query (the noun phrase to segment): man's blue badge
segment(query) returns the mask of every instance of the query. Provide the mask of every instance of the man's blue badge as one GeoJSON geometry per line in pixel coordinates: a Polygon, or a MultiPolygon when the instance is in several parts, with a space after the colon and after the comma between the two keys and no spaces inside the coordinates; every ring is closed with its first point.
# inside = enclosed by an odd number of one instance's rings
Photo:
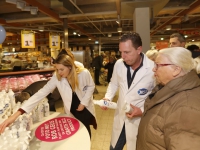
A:
{"type": "Polygon", "coordinates": [[[138,92],[139,95],[144,95],[149,91],[147,89],[143,88],[141,89],[139,89],[138,92]]]}

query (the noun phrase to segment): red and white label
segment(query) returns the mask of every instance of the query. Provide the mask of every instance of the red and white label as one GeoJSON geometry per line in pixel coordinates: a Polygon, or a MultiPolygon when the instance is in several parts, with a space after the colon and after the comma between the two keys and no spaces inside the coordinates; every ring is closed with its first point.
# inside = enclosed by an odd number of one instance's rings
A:
{"type": "Polygon", "coordinates": [[[45,122],[38,127],[35,132],[35,135],[39,140],[49,142],[53,142],[63,140],[71,136],[77,132],[80,126],[79,122],[75,118],[65,117],[57,117],[59,118],[54,118],[45,122]]]}

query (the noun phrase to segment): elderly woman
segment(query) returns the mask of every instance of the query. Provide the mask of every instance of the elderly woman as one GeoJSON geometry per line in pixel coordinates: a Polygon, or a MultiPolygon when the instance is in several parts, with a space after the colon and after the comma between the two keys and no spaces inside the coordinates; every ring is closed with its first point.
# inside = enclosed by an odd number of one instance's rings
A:
{"type": "Polygon", "coordinates": [[[153,70],[155,72],[155,76],[158,81],[161,85],[156,86],[145,103],[144,111],[139,127],[137,142],[137,150],[200,150],[200,95],[199,97],[200,90],[200,81],[196,73],[193,69],[195,65],[191,56],[191,52],[184,48],[180,47],[174,47],[172,48],[167,48],[159,51],[158,55],[155,61],[155,66],[153,70]]]}

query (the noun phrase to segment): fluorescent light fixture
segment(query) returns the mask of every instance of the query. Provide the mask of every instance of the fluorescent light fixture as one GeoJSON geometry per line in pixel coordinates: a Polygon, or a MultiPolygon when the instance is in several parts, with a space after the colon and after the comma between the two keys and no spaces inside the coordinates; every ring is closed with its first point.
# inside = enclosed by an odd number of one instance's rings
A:
{"type": "Polygon", "coordinates": [[[16,2],[16,6],[18,9],[22,9],[26,6],[26,2],[25,1],[17,0],[16,2]]]}
{"type": "Polygon", "coordinates": [[[38,7],[30,7],[30,12],[32,15],[36,15],[38,11],[38,7]]]}
{"type": "Polygon", "coordinates": [[[122,28],[120,27],[121,28],[117,28],[118,33],[119,32],[122,32],[122,28]]]}

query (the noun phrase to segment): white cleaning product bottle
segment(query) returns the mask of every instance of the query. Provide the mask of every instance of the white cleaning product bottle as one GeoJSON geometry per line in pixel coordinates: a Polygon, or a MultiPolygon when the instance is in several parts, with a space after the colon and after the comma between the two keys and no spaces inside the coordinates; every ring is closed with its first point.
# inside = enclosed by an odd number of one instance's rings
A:
{"type": "Polygon", "coordinates": [[[15,100],[15,95],[13,91],[11,90],[13,89],[9,89],[8,95],[11,101],[11,106],[13,109],[16,103],[15,100]]]}
{"type": "Polygon", "coordinates": [[[100,106],[104,106],[108,108],[115,109],[117,108],[117,103],[105,100],[93,100],[93,103],[100,106]]]}
{"type": "Polygon", "coordinates": [[[131,104],[126,103],[124,106],[124,109],[125,113],[132,113],[133,109],[130,105],[131,104]]]}
{"type": "Polygon", "coordinates": [[[49,116],[49,112],[50,113],[48,100],[45,100],[43,104],[44,106],[44,115],[45,117],[49,116]]]}

